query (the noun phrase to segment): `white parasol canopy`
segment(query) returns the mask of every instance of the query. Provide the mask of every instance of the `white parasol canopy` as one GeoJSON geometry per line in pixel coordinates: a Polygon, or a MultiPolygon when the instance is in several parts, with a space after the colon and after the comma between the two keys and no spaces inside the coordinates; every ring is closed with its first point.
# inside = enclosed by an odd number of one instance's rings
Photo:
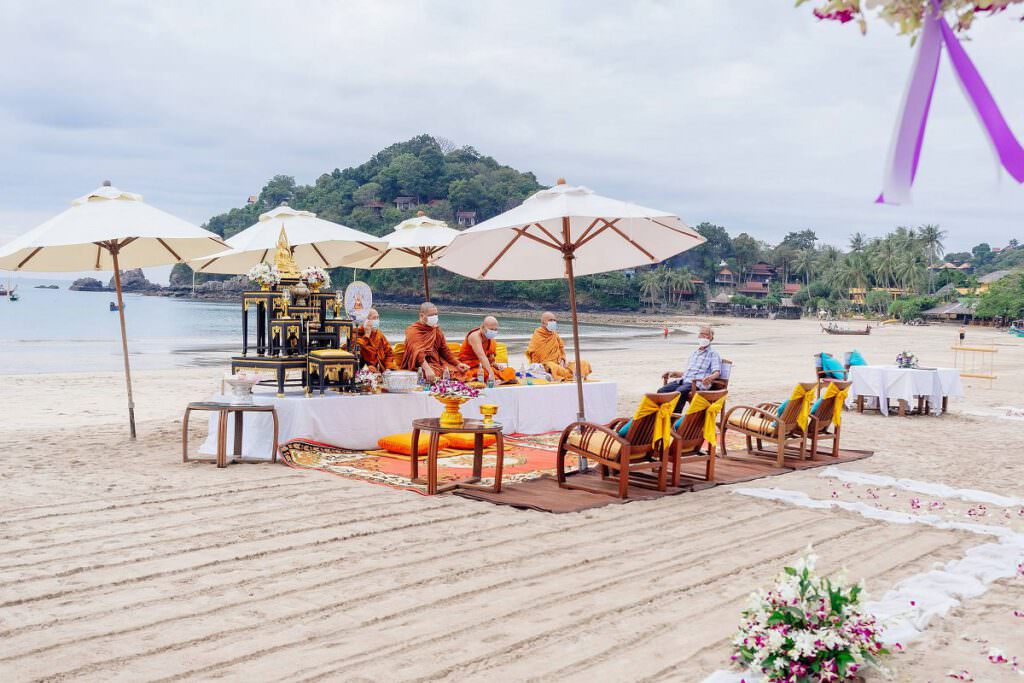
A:
{"type": "MultiPolygon", "coordinates": [[[[564,278],[568,279],[576,367],[580,369],[580,350],[574,277],[657,263],[705,242],[703,237],[671,213],[601,196],[582,186],[569,186],[561,178],[554,187],[537,192],[516,207],[460,233],[437,261],[441,267],[474,279],[497,280],[530,280],[564,278]]],[[[576,372],[580,421],[585,415],[581,375],[576,372]]]]}
{"type": "Polygon", "coordinates": [[[141,195],[122,191],[112,187],[108,181],[95,191],[73,201],[70,208],[0,248],[0,269],[51,272],[91,270],[113,270],[120,323],[131,437],[136,437],[133,399],[120,270],[170,264],[210,254],[226,247],[217,235],[144,203],[141,195]]]}
{"type": "Polygon", "coordinates": [[[315,213],[296,209],[283,205],[260,215],[258,222],[226,240],[230,249],[196,261],[193,265],[198,273],[242,274],[261,262],[272,262],[282,227],[285,229],[294,259],[301,266],[335,267],[347,264],[346,260],[359,253],[381,254],[385,247],[385,242],[379,238],[317,217],[315,213]]]}
{"type": "Polygon", "coordinates": [[[425,297],[429,301],[429,282],[427,270],[454,239],[460,233],[443,222],[429,217],[421,211],[414,217],[401,222],[385,237],[387,246],[383,252],[370,252],[368,249],[345,264],[349,267],[372,269],[409,268],[422,267],[425,297]]]}

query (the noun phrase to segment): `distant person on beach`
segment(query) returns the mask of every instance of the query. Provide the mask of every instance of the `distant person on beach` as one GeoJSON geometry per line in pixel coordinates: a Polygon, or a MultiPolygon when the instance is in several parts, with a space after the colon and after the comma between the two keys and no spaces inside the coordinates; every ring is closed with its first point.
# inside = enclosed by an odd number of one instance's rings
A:
{"type": "Polygon", "coordinates": [[[713,330],[708,326],[703,326],[700,330],[697,341],[697,349],[690,354],[687,368],[683,371],[669,371],[666,375],[669,380],[666,385],[659,389],[657,393],[667,393],[679,391],[684,402],[694,386],[701,390],[708,388],[712,382],[720,377],[721,371],[721,356],[711,347],[714,337],[713,330]]]}
{"type": "Polygon", "coordinates": [[[398,368],[391,345],[379,328],[380,321],[378,311],[372,307],[368,312],[366,318],[356,331],[356,341],[362,361],[365,366],[380,372],[387,370],[397,370],[398,368]]]}
{"type": "MultiPolygon", "coordinates": [[[[576,370],[575,363],[567,361],[564,342],[557,332],[558,325],[557,318],[552,312],[544,312],[541,317],[541,325],[535,330],[526,350],[526,357],[531,364],[536,363],[542,364],[555,381],[568,381],[574,379],[576,370]]],[[[585,360],[581,360],[580,367],[581,376],[585,379],[591,372],[591,365],[585,360]]]]}
{"type": "Polygon", "coordinates": [[[422,370],[425,381],[432,383],[442,378],[445,370],[449,370],[449,375],[458,377],[470,368],[459,360],[448,346],[446,338],[440,328],[438,310],[436,306],[430,302],[425,302],[419,306],[419,320],[406,328],[405,347],[402,369],[413,371],[422,370]]]}
{"type": "Polygon", "coordinates": [[[515,369],[504,364],[496,363],[497,344],[496,340],[499,332],[499,324],[497,318],[493,316],[488,316],[483,319],[482,324],[468,333],[460,348],[458,359],[468,366],[468,370],[464,374],[464,380],[469,381],[475,381],[482,373],[484,381],[491,381],[497,384],[514,381],[516,376],[515,369]]]}
{"type": "Polygon", "coordinates": [[[966,332],[966,328],[962,325],[959,329],[959,340],[961,344],[965,341],[966,332]]]}

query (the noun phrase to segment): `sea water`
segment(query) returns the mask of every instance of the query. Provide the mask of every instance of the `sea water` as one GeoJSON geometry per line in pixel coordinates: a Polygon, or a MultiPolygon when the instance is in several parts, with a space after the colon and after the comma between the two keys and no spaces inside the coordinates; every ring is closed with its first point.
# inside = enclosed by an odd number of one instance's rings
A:
{"type": "MultiPolygon", "coordinates": [[[[116,371],[122,368],[119,315],[108,309],[115,293],[68,291],[66,281],[25,280],[19,282],[20,301],[12,302],[0,296],[0,374],[116,371]],[[37,284],[58,284],[60,289],[38,289],[37,284]]],[[[229,356],[241,353],[242,302],[218,302],[125,293],[125,317],[132,367],[140,370],[205,365],[228,365],[229,356]]],[[[500,314],[501,338],[513,352],[521,352],[540,319],[523,319],[500,314]]],[[[580,324],[584,347],[605,344],[650,331],[610,325],[580,324]]],[[[406,327],[418,317],[413,310],[388,308],[386,304],[377,306],[381,316],[381,329],[391,341],[401,341],[406,327]]],[[[449,341],[461,341],[467,332],[480,324],[481,314],[456,313],[441,306],[441,323],[449,341]]],[[[255,353],[255,307],[250,307],[250,353],[255,353]]],[[[571,340],[570,321],[566,315],[560,331],[567,342],[571,340]]]]}

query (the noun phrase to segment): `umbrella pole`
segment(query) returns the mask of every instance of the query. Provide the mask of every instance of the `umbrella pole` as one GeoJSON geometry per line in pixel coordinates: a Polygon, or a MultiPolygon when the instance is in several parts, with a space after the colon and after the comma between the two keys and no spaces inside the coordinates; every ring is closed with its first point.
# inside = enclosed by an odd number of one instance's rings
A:
{"type": "Polygon", "coordinates": [[[113,262],[116,295],[120,321],[121,336],[128,401],[130,428],[131,439],[136,439],[136,432],[133,395],[126,334],[126,328],[122,288],[118,258],[119,246],[113,245],[109,250],[112,256],[113,262]]]}
{"type": "MultiPolygon", "coordinates": [[[[566,250],[564,254],[566,276],[568,281],[571,312],[575,365],[574,376],[577,388],[578,406],[578,421],[583,422],[585,418],[584,400],[581,370],[580,347],[577,314],[577,307],[573,267],[572,263],[574,258],[572,251],[566,250]]],[[[579,460],[579,471],[584,472],[588,471],[587,459],[581,456],[579,460]]]]}
{"type": "Polygon", "coordinates": [[[425,301],[430,301],[430,296],[428,274],[427,260],[425,256],[421,256],[421,260],[423,280],[425,296],[425,301]]]}

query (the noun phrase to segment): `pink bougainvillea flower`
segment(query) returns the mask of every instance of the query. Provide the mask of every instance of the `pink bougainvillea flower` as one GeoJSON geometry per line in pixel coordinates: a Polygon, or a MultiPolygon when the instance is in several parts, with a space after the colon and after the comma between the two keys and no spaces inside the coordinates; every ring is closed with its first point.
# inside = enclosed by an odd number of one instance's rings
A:
{"type": "Polygon", "coordinates": [[[950,671],[947,673],[947,677],[963,681],[974,681],[974,680],[970,673],[965,669],[958,671],[950,671]]]}
{"type": "Polygon", "coordinates": [[[921,506],[921,500],[915,497],[910,499],[910,505],[913,510],[918,510],[921,506]]]}

